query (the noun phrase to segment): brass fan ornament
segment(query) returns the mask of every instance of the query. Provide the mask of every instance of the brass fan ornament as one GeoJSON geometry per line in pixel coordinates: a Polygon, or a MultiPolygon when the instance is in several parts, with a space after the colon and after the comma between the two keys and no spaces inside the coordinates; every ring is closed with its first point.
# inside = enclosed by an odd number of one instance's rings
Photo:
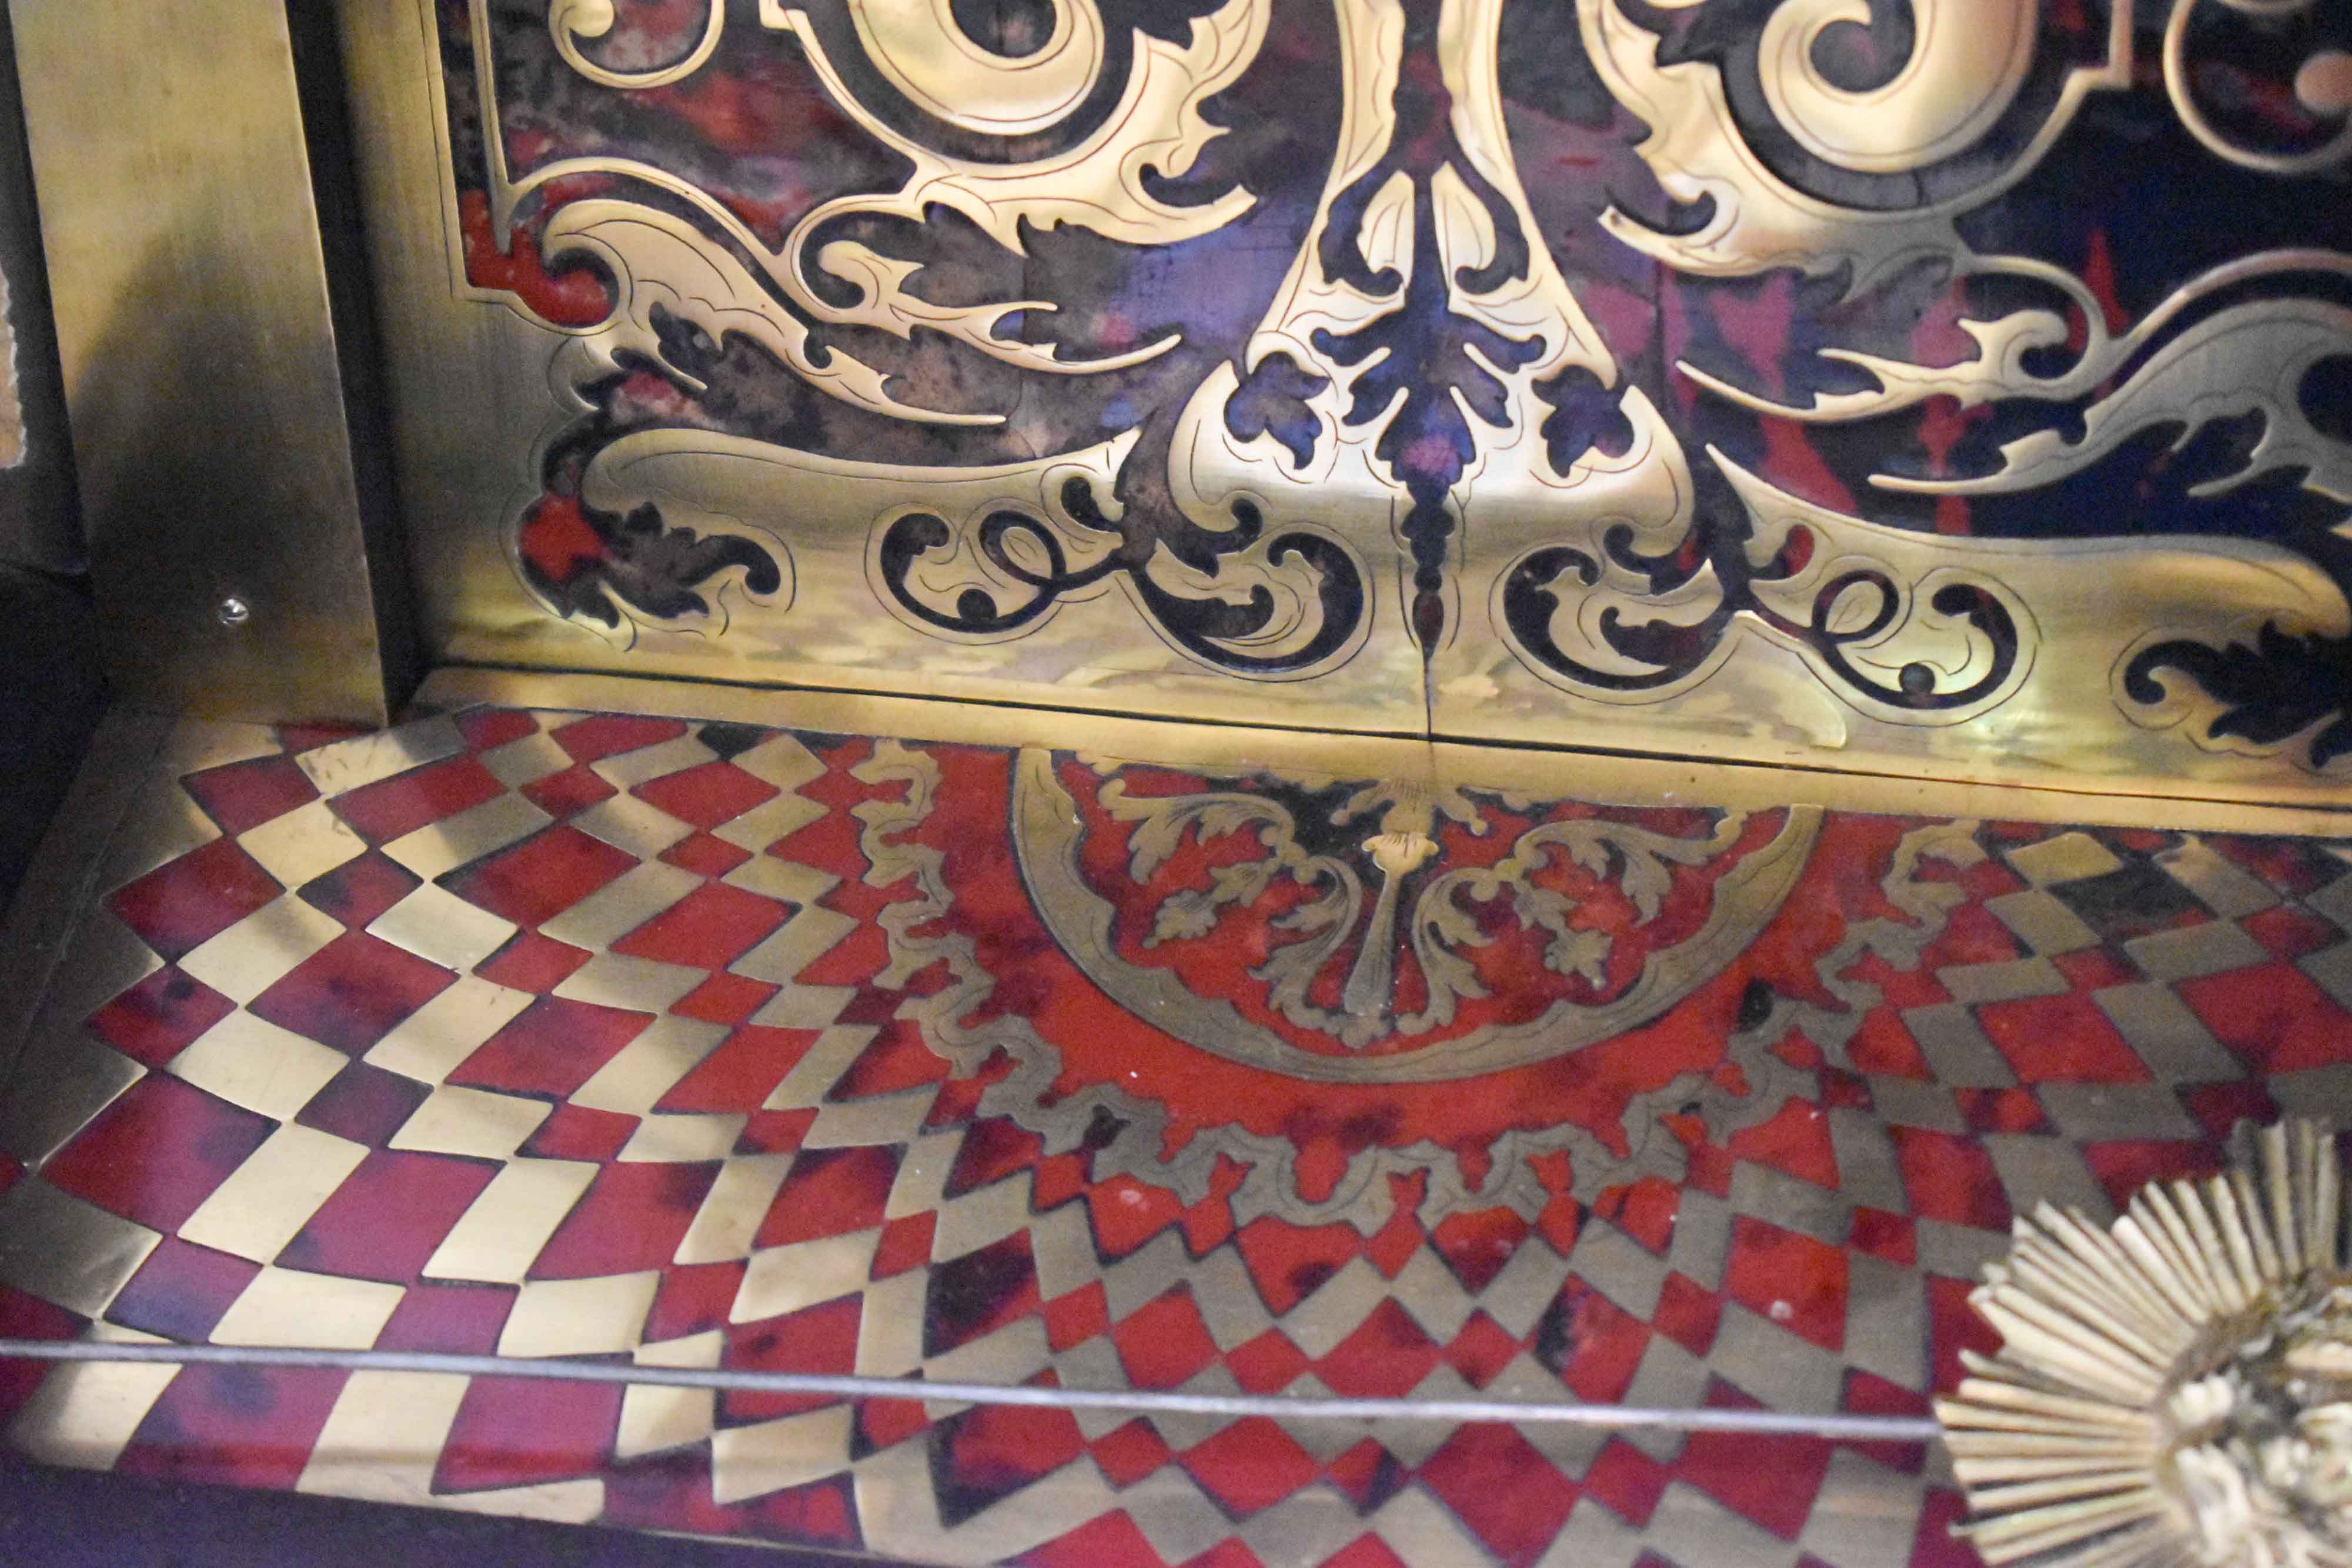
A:
{"type": "Polygon", "coordinates": [[[1998,1357],[1965,1354],[1969,1377],[1936,1406],[1954,1467],[1976,1516],[1961,1529],[1989,1563],[2069,1568],[2352,1568],[2352,1290],[2340,1161],[2332,1130],[2299,1119],[2259,1131],[2236,1129],[2231,1169],[2208,1181],[2149,1184],[2109,1228],[2046,1204],[2016,1223],[2009,1257],[1990,1268],[1971,1303],[2005,1340],[1998,1357]]]}

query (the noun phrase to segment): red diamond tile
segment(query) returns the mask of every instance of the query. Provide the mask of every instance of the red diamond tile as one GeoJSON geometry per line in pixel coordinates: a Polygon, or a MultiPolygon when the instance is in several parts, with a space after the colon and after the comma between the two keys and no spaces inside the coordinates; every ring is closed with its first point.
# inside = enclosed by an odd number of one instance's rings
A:
{"type": "Polygon", "coordinates": [[[318,723],[294,723],[278,726],[276,733],[279,744],[288,756],[297,756],[323,746],[354,738],[370,732],[366,727],[344,724],[321,722],[318,723]]]}
{"type": "Polygon", "coordinates": [[[2226,1139],[2238,1122],[2250,1121],[2261,1126],[2279,1119],[2281,1109],[2259,1080],[2242,1080],[2178,1092],[2180,1103],[2215,1139],[2226,1139]]]}
{"type": "Polygon", "coordinates": [[[1163,1561],[1125,1511],[1115,1511],[1100,1514],[1087,1522],[1012,1560],[1022,1568],[1125,1568],[1131,1564],[1151,1568],[1163,1561]]]}
{"type": "Polygon", "coordinates": [[[1749,1310],[1829,1350],[1843,1346],[1849,1268],[1843,1249],[1743,1215],[1736,1218],[1726,1274],[1726,1294],[1749,1310]]]}
{"type": "Polygon", "coordinates": [[[297,1122],[370,1147],[378,1147],[389,1141],[432,1091],[422,1082],[360,1062],[353,1062],[321,1089],[297,1114],[297,1122]]]}
{"type": "Polygon", "coordinates": [[[782,924],[789,913],[783,904],[719,883],[706,883],[631,933],[613,943],[613,950],[626,956],[717,971],[748,951],[782,924]]]}
{"type": "Polygon", "coordinates": [[[1123,1425],[1089,1445],[1088,1451],[1115,1489],[1130,1487],[1168,1463],[1172,1454],[1150,1423],[1139,1417],[1123,1425]]]}
{"type": "Polygon", "coordinates": [[[520,925],[533,928],[601,889],[638,863],[626,852],[567,826],[560,825],[543,831],[523,843],[488,858],[456,876],[448,884],[462,899],[520,925]]]}
{"type": "Polygon", "coordinates": [[[2275,961],[2178,983],[2174,989],[2220,1040],[2261,1072],[2280,1073],[2352,1061],[2352,1018],[2292,964],[2275,961]]]}
{"type": "Polygon", "coordinates": [[[181,785],[228,835],[240,834],[318,798],[316,789],[291,757],[278,755],[225,766],[184,777],[181,785]]]}
{"type": "Polygon", "coordinates": [[[882,1147],[854,1147],[835,1150],[803,1151],[794,1162],[788,1180],[793,1201],[772,1206],[759,1229],[754,1245],[763,1248],[856,1231],[882,1224],[888,1196],[898,1174],[898,1151],[882,1147]]]}
{"type": "MultiPolygon", "coordinates": [[[[925,1265],[929,1261],[936,1233],[938,1210],[928,1210],[888,1221],[885,1225],[868,1273],[877,1281],[925,1265]]],[[[1045,1309],[1049,1335],[1054,1332],[1056,1303],[1049,1303],[1045,1309]]],[[[1061,1316],[1066,1322],[1070,1316],[1070,1309],[1065,1308],[1061,1316]]],[[[1087,1332],[1100,1332],[1108,1320],[1087,1332]]],[[[1086,1296],[1080,1292],[1069,1301],[1086,1296]]]]}
{"type": "Polygon", "coordinates": [[[1982,1145],[1972,1139],[1912,1127],[1889,1127],[1912,1213],[1918,1217],[1998,1231],[2007,1230],[2011,1217],[1996,1168],[1982,1145]]]}
{"type": "Polygon", "coordinates": [[[1654,1328],[1674,1339],[1695,1355],[1705,1356],[1711,1347],[1719,1325],[1724,1296],[1697,1284],[1678,1270],[1667,1274],[1651,1321],[1654,1328]]]}
{"type": "Polygon", "coordinates": [[[1325,1467],[1325,1479],[1346,1493],[1360,1513],[1370,1513],[1402,1485],[1406,1475],[1391,1455],[1378,1442],[1368,1437],[1339,1454],[1325,1467]]]}
{"type": "Polygon", "coordinates": [[[1262,1333],[1226,1354],[1223,1362],[1239,1385],[1248,1393],[1268,1395],[1282,1392],[1308,1370],[1312,1359],[1276,1327],[1262,1333]]]}
{"type": "Polygon", "coordinates": [[[1549,1368],[1580,1398],[1589,1403],[1612,1403],[1622,1400],[1653,1334],[1647,1323],[1619,1308],[1580,1281],[1571,1280],[1539,1320],[1532,1350],[1540,1363],[1549,1368]]]}
{"type": "Polygon", "coordinates": [[[494,983],[539,996],[551,992],[592,957],[590,952],[531,931],[522,931],[474,970],[477,975],[494,983]]]}
{"type": "Polygon", "coordinates": [[[1085,1452],[1087,1446],[1070,1411],[983,1405],[949,1417],[935,1426],[929,1446],[933,1485],[943,1523],[950,1528],[1000,1502],[1003,1502],[1085,1452]]]}
{"type": "Polygon", "coordinates": [[[417,887],[420,879],[388,857],[373,850],[317,878],[299,890],[299,896],[307,903],[352,929],[363,929],[417,887]]]}
{"type": "Polygon", "coordinates": [[[2076,991],[2087,992],[2137,981],[2140,977],[2138,971],[2107,947],[2097,946],[2053,956],[2051,961],[2076,991]]]}
{"type": "Polygon", "coordinates": [[[530,1272],[537,1279],[572,1279],[660,1269],[669,1264],[718,1175],[718,1164],[628,1163],[604,1166],[533,1261],[530,1272]]]}
{"type": "Polygon", "coordinates": [[[298,1483],[344,1383],[344,1374],[324,1370],[203,1366],[184,1368],[166,1387],[114,1463],[113,1473],[141,1479],[290,1490],[298,1483]]]}
{"type": "Polygon", "coordinates": [[[471,756],[462,756],[415,769],[336,797],[331,801],[333,811],[371,843],[381,844],[498,797],[506,788],[471,756]]]}
{"type": "Polygon", "coordinates": [[[942,1355],[998,1331],[1039,1309],[1034,1264],[1025,1229],[975,1251],[932,1267],[927,1293],[923,1343],[925,1355],[942,1355]]]}
{"type": "Polygon", "coordinates": [[[414,1281],[453,1228],[498,1172],[493,1163],[415,1152],[377,1150],[370,1153],[309,1220],[278,1260],[285,1267],[396,1283],[414,1281]]]}
{"type": "MultiPolygon", "coordinates": [[[[1811,1185],[1833,1191],[1839,1184],[1838,1166],[1829,1133],[1829,1119],[1811,1102],[1792,1099],[1773,1117],[1760,1125],[1735,1134],[1726,1146],[1738,1158],[1767,1166],[1811,1185]]],[[[1665,1190],[1668,1215],[1678,1212],[1680,1199],[1672,1184],[1659,1181],[1656,1185],[1665,1190]]],[[[1654,1251],[1664,1251],[1664,1241],[1653,1245],[1654,1251]]]]}
{"type": "MultiPolygon", "coordinates": [[[[785,1315],[728,1327],[722,1365],[772,1371],[845,1375],[854,1370],[862,1314],[862,1299],[854,1294],[785,1315]]],[[[773,1418],[833,1403],[827,1396],[750,1393],[730,1390],[720,1395],[720,1420],[727,1425],[773,1418]]]]}
{"type": "Polygon", "coordinates": [[[1233,1514],[1244,1518],[1282,1500],[1317,1479],[1319,1467],[1278,1425],[1264,1416],[1244,1418],[1178,1456],[1184,1469],[1233,1514]]]}
{"type": "Polygon", "coordinates": [[[236,1009],[233,1002],[174,967],[166,966],[116,998],[89,1019],[89,1026],[97,1036],[125,1054],[151,1067],[162,1067],[194,1040],[236,1009]]]}
{"type": "Polygon", "coordinates": [[[740,1153],[790,1153],[800,1149],[817,1113],[814,1110],[753,1111],[736,1140],[735,1150],[740,1153]]]}
{"type": "Polygon", "coordinates": [[[197,849],[119,889],[106,900],[107,907],[154,951],[166,959],[176,959],[279,896],[280,885],[233,841],[224,838],[197,849]]]}
{"type": "Polygon", "coordinates": [[[556,1106],[551,1115],[536,1128],[519,1151],[530,1157],[564,1159],[602,1163],[616,1156],[640,1124],[641,1118],[635,1115],[595,1110],[571,1102],[556,1106]]]}
{"type": "Polygon", "coordinates": [[[1532,1563],[1560,1529],[1576,1500],[1576,1490],[1560,1471],[1510,1427],[1487,1425],[1461,1427],[1422,1468],[1418,1476],[1496,1555],[1509,1564],[1532,1563]]]}
{"type": "Polygon", "coordinates": [[[753,858],[749,852],[705,832],[698,832],[672,846],[658,857],[663,861],[700,875],[717,879],[753,858]]]}
{"type": "MultiPolygon", "coordinates": [[[[1237,1231],[1236,1247],[1267,1310],[1278,1316],[1286,1312],[1334,1275],[1355,1256],[1361,1242],[1348,1227],[1298,1228],[1269,1218],[1256,1220],[1237,1231]]],[[[1128,1188],[1099,1183],[1091,1194],[1098,1233],[1104,1230],[1104,1203],[1096,1197],[1111,1187],[1117,1198],[1125,1198],[1128,1188]]],[[[1149,1237],[1136,1237],[1137,1246],[1149,1237]]]]}
{"type": "Polygon", "coordinates": [[[948,1071],[943,1059],[923,1042],[919,1030],[900,1019],[885,1021],[874,1040],[853,1061],[831,1092],[837,1097],[847,1098],[886,1094],[940,1081],[948,1071]]]}
{"type": "Polygon", "coordinates": [[[686,735],[688,726],[677,720],[619,715],[598,715],[555,728],[552,733],[559,745],[578,762],[587,762],[661,743],[686,735]]]}
{"type": "Polygon", "coordinates": [[[166,1236],[107,1308],[106,1320],[121,1326],[179,1341],[194,1343],[205,1340],[223,1314],[260,1272],[259,1264],[166,1236]]]}
{"type": "Polygon", "coordinates": [[[1178,1289],[1162,1295],[1138,1309],[1110,1329],[1129,1384],[1139,1388],[1177,1388],[1217,1359],[1217,1349],[1187,1289],[1178,1289]]]}
{"type": "Polygon", "coordinates": [[[868,1400],[858,1408],[857,1433],[869,1451],[878,1451],[911,1438],[928,1428],[930,1422],[922,1404],[903,1400],[868,1400]]]}
{"type": "Polygon", "coordinates": [[[644,1330],[647,1343],[659,1343],[725,1327],[746,1271],[746,1264],[739,1261],[670,1267],[664,1271],[644,1330]]]}
{"type": "Polygon", "coordinates": [[[966,1133],[944,1187],[945,1195],[956,1197],[1033,1166],[1042,1153],[1042,1139],[1006,1118],[993,1117],[974,1123],[966,1133]]]}
{"type": "Polygon", "coordinates": [[[1985,1033],[2008,1059],[2022,1083],[2057,1081],[2121,1083],[2147,1082],[2147,1069],[2089,995],[2074,993],[1983,1004],[1973,1010],[1985,1033]]]}
{"type": "Polygon", "coordinates": [[[1991,1356],[2000,1348],[2000,1338],[1970,1307],[1969,1297],[1978,1286],[1978,1281],[1929,1274],[1926,1279],[1930,1329],[1928,1337],[1931,1363],[1930,1386],[1945,1390],[1956,1388],[1967,1374],[1959,1358],[1963,1350],[1991,1356]]]}
{"type": "Polygon", "coordinates": [[[636,787],[632,793],[668,814],[705,831],[713,829],[778,796],[779,789],[727,761],[715,761],[665,776],[636,787]]]}
{"type": "Polygon", "coordinates": [[[319,1042],[352,1054],[362,1053],[455,980],[453,973],[409,952],[361,932],[347,932],[307,959],[247,1005],[252,1014],[319,1042]]]}
{"type": "Polygon", "coordinates": [[[444,1445],[432,1485],[436,1492],[461,1492],[539,1484],[593,1474],[606,1458],[624,1392],[618,1385],[547,1382],[542,1380],[480,1377],[470,1382],[444,1445]]]}
{"type": "Polygon", "coordinates": [[[1848,1243],[1851,1248],[1905,1268],[1914,1267],[1916,1260],[1916,1228],[1910,1218],[1868,1207],[1856,1207],[1848,1243]]]}
{"type": "Polygon", "coordinates": [[[1345,1396],[1402,1397],[1410,1393],[1440,1361],[1440,1350],[1404,1309],[1391,1298],[1378,1303],[1359,1325],[1314,1366],[1318,1376],[1337,1393],[1345,1396]]]}
{"type": "MultiPolygon", "coordinates": [[[[1761,1446],[1754,1437],[1721,1432],[1692,1433],[1675,1468],[1677,1479],[1695,1487],[1781,1540],[1793,1540],[1810,1516],[1829,1462],[1832,1445],[1809,1438],[1777,1437],[1761,1446]]],[[[1752,1402],[1718,1389],[1706,1403],[1752,1408],[1752,1402]]]]}
{"type": "Polygon", "coordinates": [[[448,1075],[446,1082],[457,1085],[559,1098],[568,1097],[649,1025],[649,1015],[551,997],[541,997],[522,1010],[448,1075]]]}
{"type": "Polygon", "coordinates": [[[1319,1568],[1408,1568],[1407,1564],[1378,1535],[1366,1533],[1325,1560],[1319,1568]]]}
{"type": "Polygon", "coordinates": [[[1953,1092],[1955,1102],[1971,1130],[1982,1134],[2020,1134],[2042,1130],[2047,1123],[2039,1100],[2030,1089],[1965,1089],[1953,1092]]]}
{"type": "Polygon", "coordinates": [[[468,749],[478,752],[499,747],[538,733],[540,727],[536,718],[528,712],[513,709],[483,707],[469,710],[458,716],[456,722],[468,749]]]}
{"type": "Polygon", "coordinates": [[[167,1233],[174,1231],[275,1129],[272,1123],[166,1075],[152,1074],[131,1086],[49,1161],[41,1173],[51,1183],[115,1214],[167,1233]]]}
{"type": "MultiPolygon", "coordinates": [[[[16,1288],[0,1283],[0,1334],[28,1339],[67,1340],[79,1337],[86,1321],[16,1288]]],[[[9,1421],[33,1396],[52,1368],[45,1364],[28,1361],[0,1362],[0,1421],[9,1421]]]]}
{"type": "Polygon", "coordinates": [[[2305,956],[2342,941],[2344,936],[2336,927],[2309,912],[2284,904],[2241,919],[2237,924],[2275,956],[2290,960],[2305,956]]]}
{"type": "Polygon", "coordinates": [[[675,1112],[741,1112],[760,1105],[819,1038],[815,1031],[772,1029],[746,1024],[737,1029],[659,1101],[658,1109],[675,1112]]]}
{"type": "Polygon", "coordinates": [[[1581,1480],[1584,1491],[1630,1524],[1646,1526],[1667,1484],[1675,1478],[1673,1469],[1655,1460],[1619,1437],[1612,1437],[1581,1480]]]}
{"type": "Polygon", "coordinates": [[[564,819],[620,792],[585,765],[577,765],[522,786],[520,792],[533,804],[555,818],[564,819]]]}
{"type": "Polygon", "coordinates": [[[717,973],[669,1009],[676,1015],[731,1026],[742,1023],[779,991],[779,986],[724,972],[717,973]]]}
{"type": "Polygon", "coordinates": [[[1465,1289],[1475,1294],[1484,1291],[1531,1231],[1532,1225],[1507,1207],[1497,1207],[1447,1217],[1428,1234],[1431,1245],[1465,1289]]]}

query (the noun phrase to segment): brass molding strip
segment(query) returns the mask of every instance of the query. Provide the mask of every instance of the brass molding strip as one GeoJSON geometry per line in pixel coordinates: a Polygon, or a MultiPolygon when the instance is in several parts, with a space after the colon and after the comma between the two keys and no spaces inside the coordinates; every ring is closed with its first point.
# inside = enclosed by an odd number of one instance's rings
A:
{"type": "Polygon", "coordinates": [[[1496,788],[1571,789],[1583,799],[1625,804],[1694,803],[1740,810],[1801,804],[1869,813],[2330,838],[2352,837],[2352,810],[1924,779],[1804,768],[1142,718],[827,690],[796,689],[568,673],[446,666],[429,675],[415,699],[418,711],[446,711],[475,705],[620,712],[936,741],[1079,750],[1175,765],[1232,768],[1255,764],[1353,777],[1413,779],[1496,788]]]}
{"type": "Polygon", "coordinates": [[[352,445],[289,22],[283,0],[199,0],[93,11],[73,0],[12,0],[10,10],[93,577],[118,689],[160,706],[221,717],[386,719],[390,702],[379,611],[400,588],[372,570],[352,445]]]}
{"type": "Polygon", "coordinates": [[[1941,1430],[1935,1419],[1713,1408],[1671,1409],[1605,1405],[1507,1401],[1188,1394],[1145,1390],[1105,1390],[951,1382],[446,1354],[244,1346],[0,1339],[0,1359],[78,1363],[205,1364],[510,1377],[856,1399],[922,1399],[929,1402],[1297,1420],[1407,1420],[1566,1425],[1612,1430],[1719,1431],[1755,1437],[1786,1436],[1855,1441],[1923,1442],[1936,1438],[1941,1430]]]}

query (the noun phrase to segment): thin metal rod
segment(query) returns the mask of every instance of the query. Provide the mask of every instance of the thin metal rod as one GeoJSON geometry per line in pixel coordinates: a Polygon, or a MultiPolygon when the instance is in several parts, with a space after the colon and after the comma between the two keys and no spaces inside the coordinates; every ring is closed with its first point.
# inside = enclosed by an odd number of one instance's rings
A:
{"type": "Polygon", "coordinates": [[[1001,1385],[763,1371],[745,1368],[689,1368],[584,1361],[383,1351],[0,1339],[0,1360],[272,1367],[525,1378],[856,1399],[877,1399],[1301,1420],[1546,1423],[1619,1430],[1641,1429],[1800,1437],[1853,1441],[1918,1442],[1937,1439],[1941,1430],[1933,1418],[1791,1413],[1745,1409],[1662,1409],[1605,1405],[1450,1399],[1309,1397],[1001,1385]]]}

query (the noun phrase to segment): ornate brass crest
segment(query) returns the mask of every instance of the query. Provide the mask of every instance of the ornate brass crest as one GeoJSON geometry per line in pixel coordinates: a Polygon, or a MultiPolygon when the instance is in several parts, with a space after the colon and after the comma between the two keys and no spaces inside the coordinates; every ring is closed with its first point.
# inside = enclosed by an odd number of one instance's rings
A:
{"type": "MultiPolygon", "coordinates": [[[[515,313],[472,329],[515,446],[501,521],[514,573],[544,611],[613,640],[601,663],[1225,716],[1237,699],[1304,722],[2033,778],[2052,769],[2275,792],[2352,747],[2342,529],[2352,504],[2351,36],[2328,6],[2223,0],[2079,7],[2022,0],[1032,0],[980,16],[948,1],[686,6],[559,0],[541,12],[474,3],[443,41],[454,228],[467,297],[515,313]],[[2075,195],[2122,138],[2233,226],[2116,261],[2117,208],[2075,195]],[[533,411],[520,373],[533,364],[556,400],[533,411]]],[[[445,592],[449,649],[464,657],[583,658],[474,577],[445,592]]]]}

